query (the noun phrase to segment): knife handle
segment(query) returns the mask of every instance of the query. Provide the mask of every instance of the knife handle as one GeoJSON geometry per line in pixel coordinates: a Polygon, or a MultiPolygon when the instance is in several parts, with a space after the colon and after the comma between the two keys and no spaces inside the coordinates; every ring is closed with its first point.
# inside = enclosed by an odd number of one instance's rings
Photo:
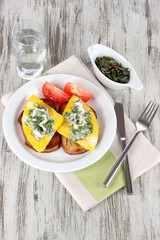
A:
{"type": "Polygon", "coordinates": [[[133,194],[132,183],[131,179],[129,165],[128,158],[126,155],[126,159],[124,161],[124,168],[125,174],[126,186],[127,194],[129,195],[133,194]]]}
{"type": "MultiPolygon", "coordinates": [[[[125,174],[126,186],[127,194],[131,195],[132,193],[133,195],[132,183],[130,173],[130,171],[128,159],[128,155],[126,155],[124,162],[124,170],[125,174]]],[[[126,140],[123,140],[122,143],[122,149],[124,150],[126,146],[126,140]]]]}
{"type": "Polygon", "coordinates": [[[119,168],[124,161],[127,154],[135,139],[140,132],[141,131],[137,131],[131,140],[123,151],[121,155],[118,159],[113,167],[106,178],[103,184],[104,187],[108,187],[111,181],[119,168]]]}

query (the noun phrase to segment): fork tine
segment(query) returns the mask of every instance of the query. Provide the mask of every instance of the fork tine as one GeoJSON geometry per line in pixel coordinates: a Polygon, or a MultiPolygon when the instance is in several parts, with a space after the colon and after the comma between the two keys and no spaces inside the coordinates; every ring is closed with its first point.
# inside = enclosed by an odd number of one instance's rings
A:
{"type": "Polygon", "coordinates": [[[149,119],[149,118],[154,110],[156,106],[156,103],[153,102],[150,107],[146,113],[144,117],[147,119],[149,119]]]}
{"type": "Polygon", "coordinates": [[[157,103],[154,108],[155,110],[154,111],[153,113],[153,111],[152,109],[153,114],[152,112],[152,115],[150,115],[149,123],[150,121],[150,124],[153,119],[159,107],[159,104],[157,107],[156,106],[157,105],[157,103]],[[157,108],[155,109],[156,108],[155,107],[157,108]]]}
{"type": "Polygon", "coordinates": [[[143,117],[144,113],[145,114],[149,107],[152,102],[151,100],[148,105],[146,107],[142,113],[139,118],[143,117]]]}

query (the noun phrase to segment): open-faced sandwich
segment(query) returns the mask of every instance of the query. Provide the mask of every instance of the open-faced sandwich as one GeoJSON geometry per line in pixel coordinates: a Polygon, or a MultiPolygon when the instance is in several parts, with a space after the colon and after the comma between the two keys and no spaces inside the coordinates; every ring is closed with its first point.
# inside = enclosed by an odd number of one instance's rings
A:
{"type": "Polygon", "coordinates": [[[98,139],[98,126],[95,114],[91,108],[77,96],[73,95],[70,99],[66,106],[63,105],[60,110],[61,113],[64,118],[62,125],[58,128],[58,131],[62,137],[61,136],[63,150],[64,149],[67,153],[73,154],[85,152],[87,150],[94,151],[94,149],[97,143],[98,139]]]}
{"type": "Polygon", "coordinates": [[[18,120],[20,124],[25,137],[25,144],[32,148],[33,149],[39,152],[51,152],[57,150],[60,144],[60,136],[56,132],[58,128],[62,123],[63,121],[63,116],[58,113],[54,110],[55,105],[54,105],[53,101],[46,99],[48,100],[42,100],[37,97],[33,94],[28,100],[25,105],[23,113],[20,116],[18,120]]]}
{"type": "Polygon", "coordinates": [[[65,92],[57,88],[50,83],[46,82],[42,88],[42,92],[46,99],[40,99],[34,95],[29,98],[26,103],[23,111],[19,117],[18,120],[22,129],[25,139],[25,144],[29,147],[36,151],[41,152],[51,152],[57,150],[59,147],[61,141],[63,149],[66,153],[71,154],[78,154],[86,152],[87,150],[94,151],[96,145],[98,141],[98,124],[96,118],[96,114],[94,110],[87,105],[84,101],[88,101],[92,96],[90,92],[74,84],[70,83],[66,84],[65,88],[65,92]],[[55,109],[55,104],[59,106],[59,114],[55,109]]]}

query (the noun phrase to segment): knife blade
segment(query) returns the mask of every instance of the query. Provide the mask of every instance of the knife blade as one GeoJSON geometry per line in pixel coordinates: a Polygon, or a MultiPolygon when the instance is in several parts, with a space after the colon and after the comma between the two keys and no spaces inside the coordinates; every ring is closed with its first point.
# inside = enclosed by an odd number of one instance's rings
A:
{"type": "MultiPolygon", "coordinates": [[[[115,109],[117,120],[117,127],[121,141],[122,145],[122,149],[123,151],[126,146],[126,140],[125,127],[124,116],[123,105],[121,103],[115,102],[115,109]]],[[[130,172],[128,160],[128,156],[126,156],[126,158],[124,162],[124,169],[125,173],[126,185],[127,192],[128,194],[132,194],[133,192],[131,179],[130,174],[130,172]]]]}

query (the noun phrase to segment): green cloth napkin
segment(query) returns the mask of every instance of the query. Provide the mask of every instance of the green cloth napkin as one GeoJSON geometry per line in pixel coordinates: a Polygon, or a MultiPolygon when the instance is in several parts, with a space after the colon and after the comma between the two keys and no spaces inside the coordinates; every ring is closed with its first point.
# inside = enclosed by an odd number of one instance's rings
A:
{"type": "Polygon", "coordinates": [[[107,176],[110,170],[113,166],[117,159],[115,157],[110,150],[108,150],[105,155],[92,165],[84,169],[76,171],[74,173],[79,180],[85,187],[88,191],[95,199],[98,202],[102,200],[118,190],[124,186],[125,186],[125,180],[123,166],[120,167],[110,184],[108,188],[101,187],[104,180],[104,176],[107,176]]]}

